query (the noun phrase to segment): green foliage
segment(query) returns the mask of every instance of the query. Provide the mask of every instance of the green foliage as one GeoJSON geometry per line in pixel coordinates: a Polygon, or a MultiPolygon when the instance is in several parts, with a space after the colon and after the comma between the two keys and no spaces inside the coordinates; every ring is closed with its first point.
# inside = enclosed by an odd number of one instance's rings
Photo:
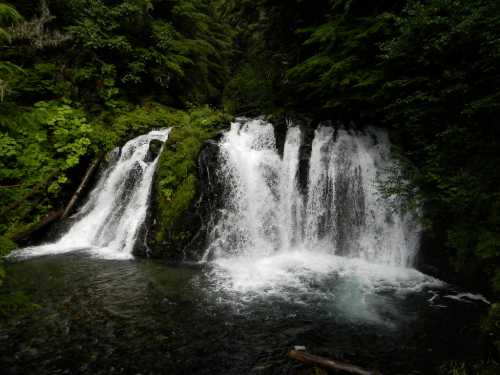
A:
{"type": "Polygon", "coordinates": [[[0,202],[2,207],[2,218],[0,222],[0,232],[11,238],[31,224],[47,214],[61,197],[61,190],[69,181],[68,174],[78,166],[82,158],[89,152],[92,136],[92,129],[82,111],[74,107],[69,102],[39,102],[31,109],[19,113],[17,107],[3,107],[8,110],[2,118],[2,126],[0,134],[0,182],[2,180],[0,202]]]}
{"type": "Polygon", "coordinates": [[[273,74],[272,67],[262,61],[254,61],[251,63],[247,63],[240,67],[234,74],[234,76],[226,86],[224,92],[224,108],[228,113],[245,114],[256,110],[269,112],[273,110],[274,97],[274,93],[272,84],[273,80],[273,74]]]}
{"type": "Polygon", "coordinates": [[[147,102],[141,106],[130,106],[120,107],[111,113],[105,113],[97,122],[94,127],[98,135],[96,138],[100,143],[102,149],[109,150],[119,144],[124,143],[131,138],[147,132],[155,128],[159,128],[175,126],[180,123],[183,111],[176,111],[153,102],[147,102]]]}
{"type": "Polygon", "coordinates": [[[0,3],[0,42],[9,41],[10,43],[11,36],[7,29],[4,27],[12,24],[21,20],[22,18],[15,8],[8,4],[0,3]]]}
{"type": "MultiPolygon", "coordinates": [[[[4,27],[13,24],[22,20],[22,18],[15,8],[7,4],[0,3],[0,43],[10,43],[11,39],[11,33],[4,27]]],[[[17,74],[22,73],[22,69],[16,65],[8,61],[3,61],[0,57],[0,103],[3,101],[5,96],[9,89],[9,81],[17,74]]]]}
{"type": "Polygon", "coordinates": [[[327,1],[321,0],[315,1],[313,6],[302,1],[277,2],[272,0],[225,0],[219,2],[218,11],[231,24],[236,44],[238,48],[232,56],[231,64],[232,78],[225,87],[223,96],[224,108],[232,113],[239,114],[270,113],[277,112],[285,105],[289,94],[285,72],[296,59],[301,40],[294,35],[294,31],[307,22],[312,22],[322,17],[327,1]]]}
{"type": "MultiPolygon", "coordinates": [[[[16,248],[17,244],[12,241],[8,239],[3,236],[0,236],[0,257],[4,257],[2,256],[6,255],[16,248]]],[[[3,281],[5,277],[5,271],[3,267],[3,260],[0,258],[0,288],[2,287],[3,281]]]]}
{"type": "MultiPolygon", "coordinates": [[[[55,92],[61,93],[60,88],[65,87],[64,94],[109,109],[116,108],[120,98],[135,99],[146,94],[157,93],[167,104],[182,105],[193,103],[217,102],[228,74],[226,59],[231,50],[231,33],[225,23],[217,17],[212,3],[199,0],[179,0],[166,2],[159,0],[124,0],[120,2],[73,0],[62,2],[50,2],[40,1],[40,8],[31,19],[21,23],[13,29],[13,45],[3,53],[29,70],[34,69],[39,63],[39,55],[44,51],[43,62],[55,66],[54,84],[60,86],[55,92]]],[[[18,81],[15,88],[18,98],[26,97],[27,91],[39,101],[46,91],[34,92],[30,79],[18,81]]],[[[20,12],[33,13],[33,9],[20,5],[20,12]]]]}
{"type": "Polygon", "coordinates": [[[500,158],[497,151],[500,145],[500,138],[491,121],[491,115],[498,112],[500,101],[497,86],[492,82],[499,81],[500,41],[498,34],[500,23],[499,3],[479,0],[473,1],[434,0],[427,3],[411,1],[396,22],[397,32],[393,38],[382,43],[386,82],[379,95],[386,98],[384,114],[386,122],[391,125],[404,147],[406,154],[417,167],[413,180],[420,188],[434,232],[445,231],[450,259],[456,270],[469,276],[470,280],[482,279],[486,273],[493,281],[499,270],[499,255],[500,222],[497,214],[500,206],[499,181],[496,171],[500,158]]]}
{"type": "MultiPolygon", "coordinates": [[[[316,52],[287,71],[287,75],[292,87],[308,105],[314,108],[325,109],[348,112],[355,110],[369,111],[375,103],[375,95],[383,79],[378,56],[380,52],[377,43],[389,35],[394,21],[394,15],[388,12],[391,8],[391,2],[387,2],[384,9],[374,1],[365,7],[362,12],[347,9],[343,7],[339,9],[338,3],[334,3],[330,17],[324,24],[297,30],[307,36],[304,46],[316,52]]],[[[350,6],[348,1],[345,6],[350,6]]]]}
{"type": "MultiPolygon", "coordinates": [[[[16,248],[16,243],[2,236],[0,236],[0,256],[3,256],[7,254],[16,248]]],[[[1,276],[0,278],[1,280],[1,276]]]]}

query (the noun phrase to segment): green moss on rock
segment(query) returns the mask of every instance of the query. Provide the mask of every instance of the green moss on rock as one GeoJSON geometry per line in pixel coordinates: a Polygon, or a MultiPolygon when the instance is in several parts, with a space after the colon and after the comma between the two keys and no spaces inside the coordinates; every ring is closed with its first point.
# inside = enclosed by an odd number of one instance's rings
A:
{"type": "Polygon", "coordinates": [[[199,186],[197,165],[198,157],[205,141],[213,137],[228,125],[230,118],[223,113],[212,109],[207,106],[193,109],[188,112],[184,112],[182,122],[172,129],[159,160],[155,181],[153,203],[155,223],[153,227],[154,235],[151,244],[155,253],[174,250],[194,235],[195,226],[191,225],[185,216],[186,211],[191,207],[199,191],[199,186]]]}

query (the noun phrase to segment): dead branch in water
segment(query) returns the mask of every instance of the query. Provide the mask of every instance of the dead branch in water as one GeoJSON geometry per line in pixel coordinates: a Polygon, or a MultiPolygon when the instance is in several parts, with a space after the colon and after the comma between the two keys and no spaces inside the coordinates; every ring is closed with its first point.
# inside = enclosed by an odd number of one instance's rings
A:
{"type": "Polygon", "coordinates": [[[297,360],[305,364],[318,366],[325,369],[332,370],[354,374],[359,375],[381,375],[379,372],[365,369],[349,364],[314,355],[308,353],[303,351],[291,350],[288,354],[290,358],[297,360]]]}

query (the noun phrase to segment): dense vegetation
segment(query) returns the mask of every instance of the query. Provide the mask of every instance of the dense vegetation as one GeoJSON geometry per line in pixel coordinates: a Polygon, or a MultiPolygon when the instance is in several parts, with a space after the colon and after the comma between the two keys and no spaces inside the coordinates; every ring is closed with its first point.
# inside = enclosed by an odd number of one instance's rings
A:
{"type": "MultiPolygon", "coordinates": [[[[218,124],[223,114],[199,105],[220,107],[232,114],[265,113],[276,116],[295,113],[360,125],[375,124],[389,128],[407,176],[395,176],[385,190],[407,195],[410,207],[419,203],[425,207],[424,221],[432,239],[431,254],[463,283],[480,288],[496,301],[500,295],[500,151],[500,131],[497,123],[500,112],[500,2],[493,0],[319,0],[314,2],[265,0],[92,0],[41,0],[35,8],[32,1],[18,0],[13,7],[0,3],[0,208],[0,251],[4,254],[16,246],[16,241],[51,212],[59,210],[68,199],[86,166],[98,155],[140,132],[177,121],[180,125],[172,135],[181,151],[176,157],[186,156],[184,167],[161,160],[161,204],[184,208],[193,195],[193,162],[203,140],[211,136],[218,126],[200,127],[203,116],[218,124]]],[[[494,304],[484,329],[499,332],[500,304],[494,304]]],[[[166,213],[164,219],[168,224],[175,213],[166,213]]],[[[492,337],[500,350],[500,337],[492,337]]]]}

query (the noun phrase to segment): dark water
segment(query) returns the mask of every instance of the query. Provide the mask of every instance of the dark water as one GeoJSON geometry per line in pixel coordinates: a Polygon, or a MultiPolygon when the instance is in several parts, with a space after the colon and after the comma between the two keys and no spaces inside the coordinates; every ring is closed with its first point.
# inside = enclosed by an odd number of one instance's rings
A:
{"type": "Polygon", "coordinates": [[[0,374],[288,374],[303,373],[304,367],[287,358],[287,351],[294,345],[306,345],[309,352],[380,370],[383,374],[432,374],[439,365],[449,360],[475,358],[481,353],[482,348],[475,325],[486,304],[468,303],[442,298],[445,307],[432,306],[428,301],[432,294],[427,290],[402,295],[385,290],[368,294],[353,286],[356,281],[333,277],[316,287],[335,293],[284,298],[272,294],[247,298],[240,294],[220,290],[212,277],[210,266],[179,264],[174,265],[152,260],[117,261],[96,259],[81,253],[35,258],[9,264],[10,287],[24,292],[42,307],[28,318],[3,324],[0,331],[0,374]]]}

